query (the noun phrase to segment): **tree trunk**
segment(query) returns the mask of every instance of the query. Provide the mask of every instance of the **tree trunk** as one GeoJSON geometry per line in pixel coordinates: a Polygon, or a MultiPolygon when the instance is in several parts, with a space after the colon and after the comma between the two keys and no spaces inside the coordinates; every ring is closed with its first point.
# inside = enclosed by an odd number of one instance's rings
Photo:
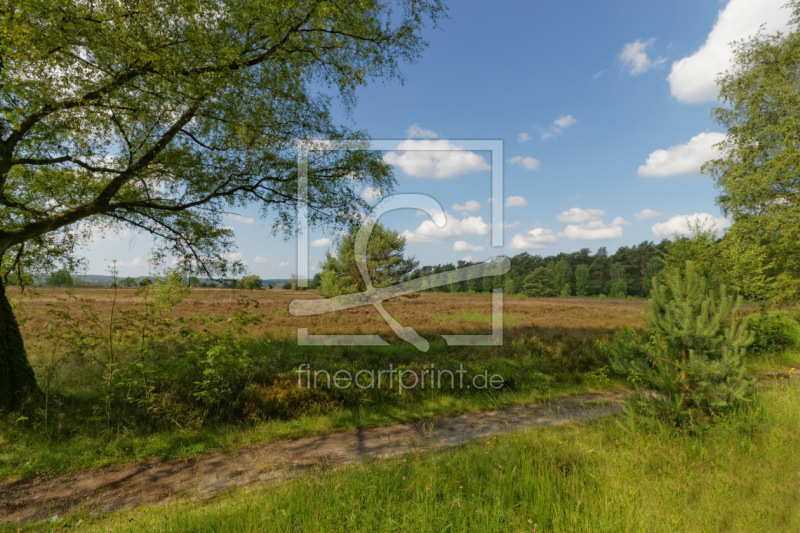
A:
{"type": "Polygon", "coordinates": [[[12,411],[21,407],[30,396],[38,391],[34,372],[28,360],[18,323],[6,294],[2,280],[0,280],[0,411],[12,411]]]}

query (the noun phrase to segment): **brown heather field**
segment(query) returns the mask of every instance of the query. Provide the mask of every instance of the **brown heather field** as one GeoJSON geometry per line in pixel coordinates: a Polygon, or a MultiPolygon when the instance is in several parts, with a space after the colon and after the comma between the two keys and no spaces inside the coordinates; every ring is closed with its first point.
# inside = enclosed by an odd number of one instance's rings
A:
{"type": "MultiPolygon", "coordinates": [[[[288,311],[290,302],[295,299],[319,298],[316,291],[296,291],[280,290],[240,291],[221,289],[193,289],[191,294],[175,309],[176,327],[198,328],[210,322],[223,328],[244,295],[258,304],[253,311],[263,319],[257,324],[248,326],[244,332],[248,337],[288,340],[295,338],[297,328],[307,327],[310,334],[378,334],[390,342],[399,341],[374,308],[366,307],[311,317],[292,317],[288,311]]],[[[532,334],[538,329],[575,335],[611,330],[625,326],[642,327],[647,301],[582,299],[518,299],[508,296],[504,302],[504,325],[507,338],[532,334]]],[[[91,313],[103,320],[109,316],[113,304],[117,317],[132,311],[142,311],[144,294],[138,289],[118,289],[115,303],[113,290],[98,288],[67,289],[38,288],[26,291],[24,296],[15,291],[11,292],[12,300],[20,304],[18,314],[22,321],[23,334],[34,356],[50,323],[58,321],[52,309],[66,310],[79,323],[91,313]]],[[[488,334],[491,330],[491,297],[487,295],[425,293],[414,297],[402,297],[385,303],[386,309],[403,325],[413,327],[421,334],[431,339],[442,333],[488,334]]]]}

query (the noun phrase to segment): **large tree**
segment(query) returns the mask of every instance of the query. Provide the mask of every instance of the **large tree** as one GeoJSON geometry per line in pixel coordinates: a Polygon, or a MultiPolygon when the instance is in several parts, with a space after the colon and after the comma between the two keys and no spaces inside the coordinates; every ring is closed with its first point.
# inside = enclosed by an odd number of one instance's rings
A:
{"type": "MultiPolygon", "coordinates": [[[[714,178],[721,193],[717,201],[725,214],[733,218],[734,224],[726,239],[735,239],[737,249],[763,248],[765,257],[752,270],[776,282],[771,287],[772,297],[778,301],[800,297],[800,30],[800,2],[795,0],[789,3],[794,12],[793,31],[785,35],[760,35],[736,45],[734,66],[719,79],[720,97],[725,106],[714,110],[714,118],[727,129],[727,136],[721,144],[722,156],[708,163],[703,169],[714,178]]],[[[762,289],[756,279],[754,293],[762,289]]]]}
{"type": "MultiPolygon", "coordinates": [[[[365,134],[339,125],[331,116],[332,102],[353,105],[355,88],[377,77],[396,76],[399,62],[414,60],[423,49],[422,26],[442,14],[441,0],[54,0],[0,0],[0,274],[4,282],[23,279],[33,271],[72,264],[76,247],[99,229],[129,226],[165,242],[163,249],[207,274],[225,275],[233,236],[221,222],[223,213],[257,201],[276,228],[290,229],[295,221],[298,139],[365,139],[365,134]]],[[[390,170],[378,154],[360,151],[317,151],[309,160],[309,212],[312,223],[349,223],[355,209],[367,208],[353,190],[357,182],[385,190],[393,184],[390,170]]],[[[0,283],[0,410],[16,408],[36,387],[13,312],[0,283]]]]}
{"type": "MultiPolygon", "coordinates": [[[[366,246],[366,269],[372,286],[377,288],[388,287],[404,280],[418,265],[418,260],[404,257],[406,238],[380,224],[374,224],[366,246]]],[[[320,264],[322,268],[319,291],[322,296],[331,297],[365,291],[366,284],[362,276],[355,256],[356,244],[360,226],[354,225],[349,233],[339,240],[335,256],[328,251],[325,261],[320,264]]]]}

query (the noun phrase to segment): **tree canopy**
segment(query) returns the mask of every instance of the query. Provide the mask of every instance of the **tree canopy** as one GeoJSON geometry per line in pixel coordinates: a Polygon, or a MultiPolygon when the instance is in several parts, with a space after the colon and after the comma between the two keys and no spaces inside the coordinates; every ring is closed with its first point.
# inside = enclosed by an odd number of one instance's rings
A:
{"type": "MultiPolygon", "coordinates": [[[[292,227],[295,216],[298,139],[362,139],[366,135],[335,123],[329,110],[334,96],[347,105],[354,103],[354,89],[375,77],[396,76],[399,61],[415,59],[425,45],[419,33],[426,20],[435,19],[443,10],[438,0],[404,0],[395,14],[384,1],[309,0],[277,1],[192,0],[188,2],[115,0],[29,0],[4,2],[0,40],[0,206],[0,251],[4,271],[25,270],[70,258],[75,245],[101,226],[128,225],[164,239],[176,256],[210,270],[226,269],[231,232],[220,223],[222,212],[256,201],[279,228],[292,227]]],[[[377,153],[340,151],[319,153],[310,161],[309,182],[311,222],[345,222],[364,202],[354,193],[350,177],[380,188],[391,185],[390,170],[377,153]]]]}
{"type": "MultiPolygon", "coordinates": [[[[757,250],[763,247],[763,260],[758,259],[755,270],[774,282],[769,291],[774,300],[796,299],[800,294],[800,153],[800,33],[800,2],[795,0],[789,3],[794,12],[793,29],[789,34],[760,35],[736,45],[734,66],[719,79],[720,97],[725,105],[712,111],[715,119],[728,130],[726,138],[721,144],[722,156],[704,165],[704,171],[713,177],[720,192],[718,202],[724,213],[735,221],[726,239],[735,240],[740,249],[757,250]]],[[[740,269],[743,275],[752,269],[752,265],[740,269]]]]}
{"type": "MultiPolygon", "coordinates": [[[[330,111],[335,100],[347,107],[355,103],[355,89],[376,78],[397,77],[400,63],[414,60],[425,46],[420,30],[443,14],[442,0],[248,0],[4,0],[0,9],[0,279],[24,281],[31,272],[69,267],[77,260],[76,247],[101,229],[126,226],[152,235],[161,242],[157,249],[199,272],[220,277],[239,270],[229,251],[233,246],[232,231],[221,223],[224,213],[255,202],[277,230],[293,228],[298,185],[298,149],[311,149],[308,162],[309,222],[347,224],[366,204],[354,191],[360,183],[387,191],[394,179],[379,153],[351,150],[324,151],[301,139],[366,140],[366,134],[336,123],[330,111]]],[[[10,305],[0,304],[0,408],[16,407],[33,384],[10,305]]]]}
{"type": "MultiPolygon", "coordinates": [[[[418,263],[414,258],[405,258],[404,254],[406,241],[404,237],[380,224],[374,224],[366,249],[366,267],[372,286],[377,288],[390,286],[404,280],[409,273],[417,267],[418,263]]],[[[336,255],[327,252],[325,261],[321,263],[322,270],[319,289],[321,295],[329,297],[365,291],[366,285],[356,262],[355,247],[359,226],[353,226],[350,232],[339,240],[336,255]]]]}

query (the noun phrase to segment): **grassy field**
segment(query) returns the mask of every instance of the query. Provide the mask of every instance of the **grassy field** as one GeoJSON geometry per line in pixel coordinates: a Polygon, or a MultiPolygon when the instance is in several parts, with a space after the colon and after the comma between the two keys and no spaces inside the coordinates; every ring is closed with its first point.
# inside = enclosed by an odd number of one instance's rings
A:
{"type": "Polygon", "coordinates": [[[800,384],[795,381],[760,389],[752,407],[697,434],[687,434],[633,417],[619,417],[570,426],[548,428],[497,436],[461,447],[457,451],[406,456],[400,460],[383,461],[334,472],[321,472],[274,487],[238,491],[209,501],[149,507],[99,517],[83,515],[57,520],[54,525],[74,526],[79,520],[83,531],[437,531],[590,531],[594,532],[753,531],[797,531],[800,527],[800,506],[796,505],[800,482],[800,409],[800,384]]]}
{"type": "Polygon", "coordinates": [[[397,339],[373,307],[308,318],[291,317],[287,311],[291,299],[318,297],[311,291],[266,290],[251,292],[197,288],[170,313],[170,320],[143,353],[137,339],[145,295],[134,289],[77,289],[37,289],[34,295],[13,294],[30,355],[41,384],[48,394],[48,403],[30,418],[0,420],[0,478],[36,477],[155,457],[164,458],[187,457],[208,451],[352,428],[386,425],[532,402],[588,391],[616,389],[625,384],[609,379],[595,342],[621,326],[641,327],[646,301],[505,299],[505,341],[502,347],[447,347],[438,335],[442,333],[490,333],[491,298],[487,295],[427,294],[386,303],[386,307],[402,324],[414,327],[432,341],[430,352],[421,352],[397,339]],[[298,389],[295,371],[303,362],[328,371],[397,368],[420,370],[435,364],[437,368],[454,369],[463,364],[473,376],[484,371],[504,377],[502,390],[415,390],[400,394],[384,391],[313,391],[298,389]],[[308,327],[310,333],[378,333],[394,344],[387,347],[327,348],[297,347],[296,328],[308,327]],[[210,373],[221,382],[246,376],[249,384],[225,396],[212,384],[198,392],[210,373]],[[241,310],[243,300],[249,302],[249,319],[238,326],[235,339],[214,336],[207,330],[226,332],[241,310]],[[114,332],[113,385],[103,364],[109,364],[108,334],[114,332]],[[191,399],[201,394],[220,396],[215,405],[191,399]],[[135,374],[137,366],[157,369],[151,377],[135,374]],[[157,396],[149,379],[160,379],[163,391],[157,396]],[[237,407],[234,413],[220,411],[226,405],[237,407]]]}
{"type": "MultiPolygon", "coordinates": [[[[528,334],[535,330],[562,330],[572,333],[600,331],[620,328],[624,326],[641,327],[647,303],[642,300],[556,299],[524,299],[506,298],[504,304],[506,333],[509,339],[528,334]]],[[[309,328],[310,334],[380,334],[390,341],[397,339],[375,308],[366,307],[311,317],[292,317],[288,311],[290,302],[295,299],[320,298],[315,291],[293,291],[273,289],[245,293],[259,305],[254,312],[263,318],[263,323],[248,326],[245,331],[246,336],[279,340],[296,340],[298,327],[309,328]]],[[[69,298],[67,290],[55,288],[36,288],[35,293],[24,297],[18,291],[8,291],[12,301],[22,304],[23,333],[34,360],[47,350],[41,337],[53,319],[53,307],[65,310],[77,317],[88,311],[102,317],[110,315],[112,303],[118,316],[143,307],[144,294],[136,289],[119,289],[115,295],[110,289],[73,289],[69,298]]],[[[403,297],[386,302],[385,307],[401,324],[415,328],[422,335],[428,337],[451,333],[490,334],[491,298],[487,295],[428,293],[412,298],[403,297]]],[[[205,317],[216,317],[222,325],[234,311],[243,291],[216,289],[193,289],[190,295],[174,309],[173,314],[179,325],[200,328],[205,317]]]]}

